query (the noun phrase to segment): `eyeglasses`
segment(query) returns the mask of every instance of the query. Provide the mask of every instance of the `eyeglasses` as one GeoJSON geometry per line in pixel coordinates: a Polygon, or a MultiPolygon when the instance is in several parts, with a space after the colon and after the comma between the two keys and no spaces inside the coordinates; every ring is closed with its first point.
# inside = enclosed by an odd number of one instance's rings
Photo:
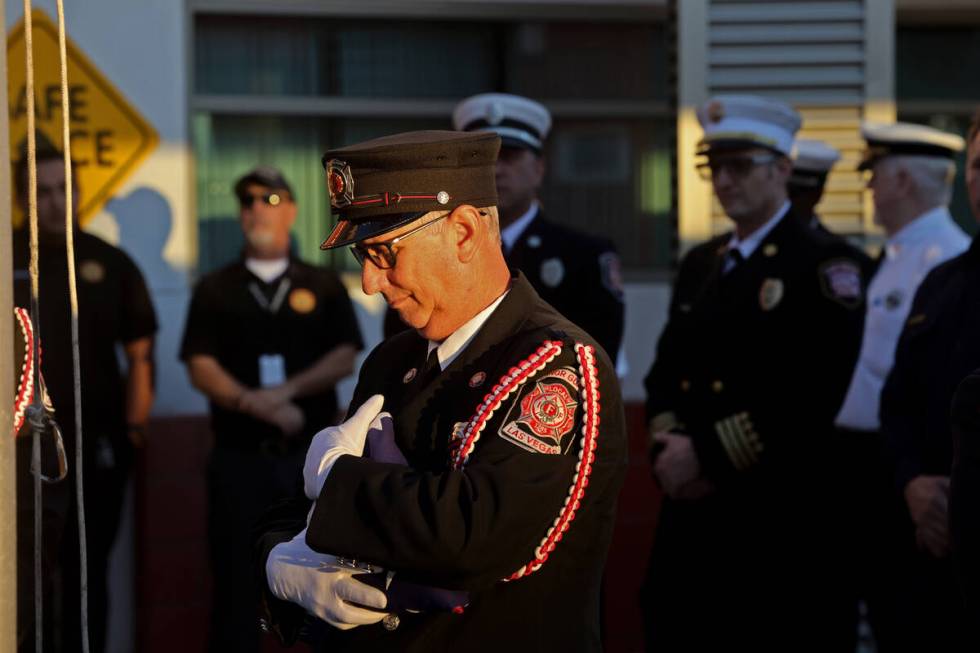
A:
{"type": "Polygon", "coordinates": [[[256,200],[260,200],[265,204],[269,206],[278,206],[286,199],[283,195],[274,192],[272,193],[258,195],[246,194],[239,197],[240,204],[244,208],[251,208],[256,200]]]}
{"type": "Polygon", "coordinates": [[[415,234],[429,226],[449,216],[452,212],[447,212],[441,216],[423,224],[399,236],[389,240],[365,245],[358,243],[351,246],[350,250],[360,266],[364,266],[365,259],[370,260],[378,269],[391,269],[395,267],[396,261],[396,254],[393,247],[405,239],[415,234]]]}
{"type": "Polygon", "coordinates": [[[744,179],[755,166],[770,164],[776,161],[776,155],[770,154],[755,154],[743,156],[734,156],[710,159],[697,165],[696,169],[703,180],[710,181],[720,175],[723,170],[727,172],[730,178],[737,180],[744,179]]]}

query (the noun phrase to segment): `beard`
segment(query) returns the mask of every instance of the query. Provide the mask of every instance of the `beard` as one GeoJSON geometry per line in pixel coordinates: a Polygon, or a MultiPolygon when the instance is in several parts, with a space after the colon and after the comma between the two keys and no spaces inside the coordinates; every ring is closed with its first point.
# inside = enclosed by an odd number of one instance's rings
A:
{"type": "Polygon", "coordinates": [[[266,252],[276,244],[276,236],[272,231],[264,229],[252,229],[244,233],[246,240],[250,246],[252,248],[259,252],[266,252]]]}

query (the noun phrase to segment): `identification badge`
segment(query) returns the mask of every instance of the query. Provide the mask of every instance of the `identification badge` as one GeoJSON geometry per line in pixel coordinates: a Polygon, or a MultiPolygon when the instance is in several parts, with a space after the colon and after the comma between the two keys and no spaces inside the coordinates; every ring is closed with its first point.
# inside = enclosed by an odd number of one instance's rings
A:
{"type": "Polygon", "coordinates": [[[264,388],[279,386],[286,382],[286,373],[284,357],[279,354],[268,354],[259,356],[259,385],[264,388]]]}

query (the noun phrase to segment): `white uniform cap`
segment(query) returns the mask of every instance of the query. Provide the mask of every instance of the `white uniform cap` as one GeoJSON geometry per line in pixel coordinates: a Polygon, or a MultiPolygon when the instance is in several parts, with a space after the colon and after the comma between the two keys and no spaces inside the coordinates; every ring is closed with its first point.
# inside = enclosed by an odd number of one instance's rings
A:
{"type": "Polygon", "coordinates": [[[705,154],[718,149],[759,146],[770,148],[787,156],[791,155],[795,134],[801,126],[801,119],[798,113],[785,103],[764,97],[744,95],[720,95],[712,98],[697,110],[697,117],[704,131],[704,136],[698,146],[698,154],[705,154]]]}
{"type": "Polygon", "coordinates": [[[805,139],[796,140],[793,161],[794,172],[799,171],[811,172],[824,174],[830,171],[833,166],[841,157],[840,151],[821,141],[805,139]]]}
{"type": "Polygon", "coordinates": [[[861,133],[867,144],[863,159],[858,168],[860,170],[870,169],[879,158],[892,155],[915,156],[932,156],[953,159],[956,153],[964,149],[966,141],[960,136],[923,125],[899,122],[887,124],[868,122],[862,122],[861,133]]]}
{"type": "Polygon", "coordinates": [[[523,147],[540,153],[551,126],[551,115],[542,104],[527,98],[510,94],[494,93],[487,93],[469,97],[458,104],[453,112],[453,128],[460,131],[488,131],[500,135],[504,147],[523,147]]]}
{"type": "Polygon", "coordinates": [[[807,188],[822,189],[826,181],[827,176],[832,167],[841,158],[840,151],[820,141],[801,139],[796,141],[794,151],[793,169],[788,182],[790,186],[800,189],[807,188]]]}

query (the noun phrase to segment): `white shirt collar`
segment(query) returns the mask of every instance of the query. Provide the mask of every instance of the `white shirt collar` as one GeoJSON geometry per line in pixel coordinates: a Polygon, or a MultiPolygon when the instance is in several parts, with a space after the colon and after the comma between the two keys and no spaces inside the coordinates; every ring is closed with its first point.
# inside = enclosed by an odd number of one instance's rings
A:
{"type": "Polygon", "coordinates": [[[438,349],[438,356],[441,370],[445,370],[469,344],[489,317],[510,291],[509,287],[500,297],[465,323],[441,342],[428,341],[427,357],[433,349],[438,349]]]}
{"type": "Polygon", "coordinates": [[[266,283],[269,283],[283,274],[288,267],[289,261],[288,256],[283,258],[270,260],[250,258],[246,258],[244,263],[246,268],[266,283]]]}
{"type": "Polygon", "coordinates": [[[729,249],[737,248],[741,254],[743,258],[747,260],[762,241],[788,213],[791,205],[787,199],[775,213],[776,214],[743,241],[739,239],[736,232],[733,233],[728,245],[729,249]]]}
{"type": "Polygon", "coordinates": [[[537,215],[539,208],[538,200],[534,200],[529,208],[525,213],[512,223],[501,230],[501,238],[505,247],[505,251],[509,252],[524,231],[537,215]]]}
{"type": "Polygon", "coordinates": [[[934,237],[935,230],[940,225],[947,222],[952,222],[952,217],[946,206],[941,205],[927,211],[911,221],[886,241],[886,254],[892,259],[903,246],[912,245],[923,242],[934,237]]]}

